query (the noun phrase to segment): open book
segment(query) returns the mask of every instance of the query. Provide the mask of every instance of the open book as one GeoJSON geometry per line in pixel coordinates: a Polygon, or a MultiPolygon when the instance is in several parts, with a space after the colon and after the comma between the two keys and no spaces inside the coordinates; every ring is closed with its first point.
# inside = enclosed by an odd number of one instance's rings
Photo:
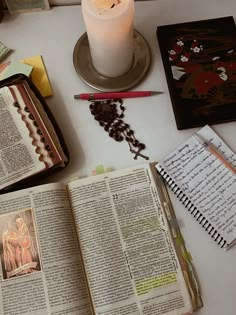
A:
{"type": "Polygon", "coordinates": [[[23,182],[39,175],[40,176],[56,169],[65,167],[68,161],[68,153],[62,136],[58,126],[43,98],[30,79],[22,75],[15,75],[7,79],[0,82],[0,178],[0,191],[6,190],[13,187],[17,184],[22,188],[23,182]]]}
{"type": "Polygon", "coordinates": [[[145,315],[160,314],[177,315],[190,313],[202,306],[200,293],[189,254],[185,248],[163,180],[152,165],[146,164],[139,166],[76,180],[66,184],[59,183],[43,185],[1,195],[0,200],[0,248],[2,271],[0,275],[0,314],[31,315],[70,315],[90,315],[94,314],[107,315],[145,315]]]}

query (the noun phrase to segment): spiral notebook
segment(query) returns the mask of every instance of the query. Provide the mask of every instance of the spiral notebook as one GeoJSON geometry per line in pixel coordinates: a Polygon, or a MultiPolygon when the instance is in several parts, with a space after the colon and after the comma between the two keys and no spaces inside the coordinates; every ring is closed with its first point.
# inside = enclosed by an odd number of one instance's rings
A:
{"type": "Polygon", "coordinates": [[[227,249],[235,243],[236,239],[236,174],[220,160],[220,157],[232,166],[236,168],[236,155],[216,133],[207,124],[164,159],[157,164],[156,168],[179,199],[198,222],[208,233],[212,239],[216,241],[221,247],[227,249]],[[218,157],[206,148],[206,143],[213,147],[219,155],[218,157]],[[199,138],[203,140],[202,144],[199,140],[199,138]]]}

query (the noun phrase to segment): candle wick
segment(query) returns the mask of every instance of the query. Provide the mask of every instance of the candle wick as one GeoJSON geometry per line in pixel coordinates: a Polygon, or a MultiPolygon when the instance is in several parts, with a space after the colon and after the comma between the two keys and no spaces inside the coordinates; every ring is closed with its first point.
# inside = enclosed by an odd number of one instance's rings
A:
{"type": "Polygon", "coordinates": [[[111,7],[112,9],[115,5],[115,4],[114,2],[113,5],[111,7]]]}

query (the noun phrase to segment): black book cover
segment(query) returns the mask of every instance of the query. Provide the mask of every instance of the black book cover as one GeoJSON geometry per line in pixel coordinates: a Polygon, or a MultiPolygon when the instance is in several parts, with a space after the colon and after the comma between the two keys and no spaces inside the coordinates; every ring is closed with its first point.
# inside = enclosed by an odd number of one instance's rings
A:
{"type": "Polygon", "coordinates": [[[236,120],[236,29],[234,20],[232,16],[227,16],[213,19],[203,20],[162,26],[158,26],[156,32],[168,85],[177,127],[179,129],[184,129],[201,126],[232,121],[236,120]]]}

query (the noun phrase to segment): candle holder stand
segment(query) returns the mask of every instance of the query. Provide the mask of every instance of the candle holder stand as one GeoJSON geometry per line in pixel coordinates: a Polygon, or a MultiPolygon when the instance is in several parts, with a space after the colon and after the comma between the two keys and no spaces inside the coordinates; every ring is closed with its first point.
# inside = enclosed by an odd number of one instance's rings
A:
{"type": "Polygon", "coordinates": [[[133,63],[130,69],[124,74],[118,77],[107,77],[100,74],[95,70],[92,63],[87,33],[84,33],[79,39],[76,44],[74,48],[73,57],[73,61],[75,69],[81,80],[91,87],[97,90],[105,92],[120,91],[128,90],[136,85],[144,78],[148,71],[151,61],[151,53],[150,48],[147,42],[143,36],[136,30],[134,30],[134,54],[133,63]]]}

